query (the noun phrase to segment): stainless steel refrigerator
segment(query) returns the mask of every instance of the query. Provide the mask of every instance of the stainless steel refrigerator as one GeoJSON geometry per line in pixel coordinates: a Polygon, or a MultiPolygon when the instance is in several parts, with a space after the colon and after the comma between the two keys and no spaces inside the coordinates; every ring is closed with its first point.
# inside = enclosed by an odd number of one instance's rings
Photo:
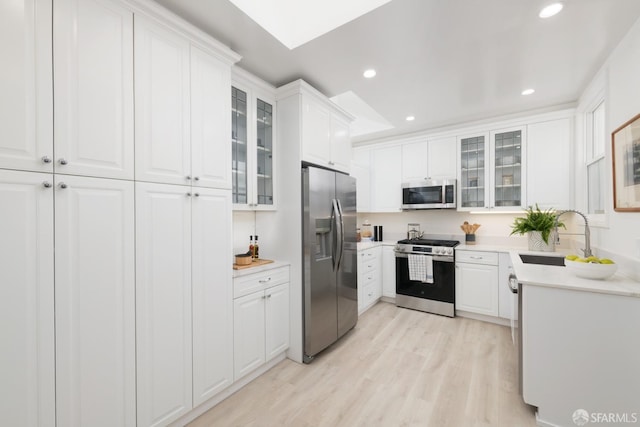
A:
{"type": "Polygon", "coordinates": [[[302,170],[303,208],[303,275],[304,363],[310,363],[317,354],[331,345],[356,325],[358,316],[357,282],[356,199],[356,180],[348,175],[311,166],[304,166],[302,170]]]}

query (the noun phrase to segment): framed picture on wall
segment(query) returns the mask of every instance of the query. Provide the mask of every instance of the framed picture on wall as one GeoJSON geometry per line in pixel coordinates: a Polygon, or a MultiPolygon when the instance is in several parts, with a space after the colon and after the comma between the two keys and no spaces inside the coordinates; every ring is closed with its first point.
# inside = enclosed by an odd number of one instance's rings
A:
{"type": "Polygon", "coordinates": [[[612,134],[613,189],[614,201],[614,210],[620,212],[640,212],[640,113],[611,133],[612,134]]]}

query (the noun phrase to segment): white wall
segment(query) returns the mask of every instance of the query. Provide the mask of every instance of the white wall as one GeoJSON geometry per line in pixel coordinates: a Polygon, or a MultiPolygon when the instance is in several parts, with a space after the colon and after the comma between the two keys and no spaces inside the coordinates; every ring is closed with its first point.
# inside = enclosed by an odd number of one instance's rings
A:
{"type": "MultiPolygon", "coordinates": [[[[603,87],[606,99],[607,129],[608,136],[614,130],[640,112],[640,45],[640,20],[638,20],[626,36],[611,54],[598,74],[591,83],[583,95],[583,99],[598,91],[598,87],[603,87]]],[[[606,185],[608,193],[607,198],[608,226],[592,228],[592,242],[597,251],[610,254],[621,260],[636,278],[640,278],[640,212],[613,212],[611,145],[609,136],[606,151],[607,181],[606,185]]],[[[584,156],[579,154],[576,159],[576,189],[585,189],[584,156]]],[[[578,192],[578,207],[585,209],[584,193],[578,192]]],[[[577,146],[585,140],[578,136],[577,146]]]]}

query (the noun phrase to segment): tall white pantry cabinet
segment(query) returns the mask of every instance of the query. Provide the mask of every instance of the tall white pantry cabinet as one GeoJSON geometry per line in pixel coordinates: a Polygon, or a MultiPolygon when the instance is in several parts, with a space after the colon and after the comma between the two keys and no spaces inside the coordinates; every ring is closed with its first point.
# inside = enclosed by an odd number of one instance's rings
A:
{"type": "Polygon", "coordinates": [[[0,3],[0,93],[0,280],[0,340],[0,425],[33,426],[139,426],[168,424],[233,383],[233,314],[231,256],[230,87],[230,66],[240,58],[234,52],[147,0],[15,0],[0,3]]]}

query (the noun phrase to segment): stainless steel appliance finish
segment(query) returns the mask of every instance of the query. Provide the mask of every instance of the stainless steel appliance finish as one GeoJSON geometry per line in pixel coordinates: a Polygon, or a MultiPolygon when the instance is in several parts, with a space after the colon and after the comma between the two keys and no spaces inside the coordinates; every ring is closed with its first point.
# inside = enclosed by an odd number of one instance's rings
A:
{"type": "Polygon", "coordinates": [[[454,263],[455,257],[454,248],[460,242],[451,240],[423,239],[407,239],[399,241],[395,249],[396,265],[396,305],[402,307],[453,317],[455,316],[455,267],[454,263]],[[433,264],[433,283],[410,280],[408,255],[431,256],[433,264]]]}
{"type": "Polygon", "coordinates": [[[456,208],[457,202],[456,179],[447,179],[439,180],[423,179],[425,180],[407,182],[402,184],[402,209],[408,210],[423,209],[443,209],[456,208]]]}
{"type": "Polygon", "coordinates": [[[512,336],[515,342],[514,343],[518,352],[518,363],[519,385],[519,392],[522,397],[523,395],[523,367],[522,334],[521,320],[522,318],[522,295],[521,286],[515,274],[511,273],[508,277],[508,285],[511,292],[518,295],[518,315],[517,320],[511,322],[512,336]]]}
{"type": "Polygon", "coordinates": [[[358,316],[357,307],[357,251],[356,228],[356,180],[344,174],[311,166],[306,166],[302,168],[303,208],[303,275],[304,363],[310,363],[316,355],[336,341],[356,325],[358,316]]]}

